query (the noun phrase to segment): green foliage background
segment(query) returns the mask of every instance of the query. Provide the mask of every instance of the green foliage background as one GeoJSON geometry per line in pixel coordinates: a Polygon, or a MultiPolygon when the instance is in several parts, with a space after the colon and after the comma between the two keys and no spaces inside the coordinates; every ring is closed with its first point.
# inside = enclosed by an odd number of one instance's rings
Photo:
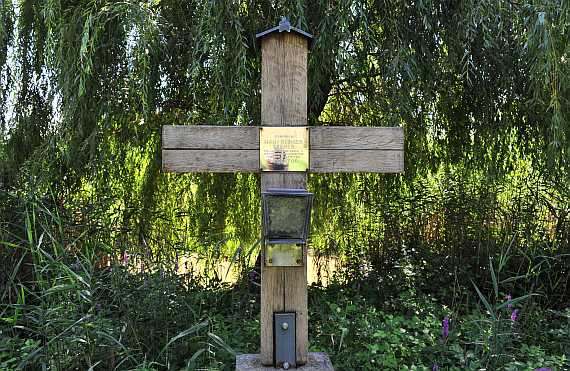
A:
{"type": "MultiPolygon", "coordinates": [[[[316,255],[338,255],[344,263],[343,277],[350,283],[362,279],[363,267],[376,274],[378,285],[369,289],[380,305],[407,290],[440,295],[441,300],[469,307],[469,296],[459,295],[473,285],[460,277],[471,277],[493,305],[503,298],[491,295],[492,268],[509,250],[512,258],[504,269],[513,276],[526,276],[505,286],[512,295],[539,293],[533,304],[559,311],[568,306],[569,253],[570,105],[570,1],[544,1],[314,0],[195,1],[191,0],[108,1],[92,0],[0,0],[0,284],[3,304],[33,300],[39,314],[56,283],[78,259],[104,270],[119,263],[124,255],[143,256],[148,248],[157,267],[174,261],[181,253],[200,253],[212,265],[221,256],[231,254],[240,243],[249,249],[259,237],[259,176],[242,174],[165,174],[161,172],[161,126],[166,125],[260,125],[261,53],[254,35],[277,25],[283,16],[315,37],[309,56],[308,125],[402,126],[406,129],[405,174],[322,174],[309,177],[309,190],[316,193],[310,243],[316,255]],[[231,236],[230,244],[217,243],[231,236]]],[[[18,314],[5,305],[0,314],[17,320],[18,314]]],[[[51,336],[47,330],[29,341],[44,341],[51,336]]],[[[206,318],[192,313],[195,323],[206,318]]],[[[115,332],[120,322],[107,326],[115,332]]]]}
{"type": "MultiPolygon", "coordinates": [[[[452,172],[482,184],[491,184],[513,171],[533,170],[562,185],[568,180],[568,87],[569,83],[568,46],[569,21],[568,2],[390,1],[244,1],[168,1],[128,2],[31,0],[21,2],[1,1],[1,71],[3,152],[1,174],[4,189],[51,188],[58,204],[81,199],[97,202],[103,197],[111,197],[115,208],[135,208],[136,212],[125,214],[122,223],[137,230],[141,237],[160,227],[158,214],[171,220],[180,212],[192,235],[231,229],[247,242],[255,240],[259,207],[256,175],[162,174],[160,170],[161,125],[177,124],[200,125],[260,125],[260,53],[254,35],[277,24],[286,15],[293,25],[316,36],[309,57],[309,125],[405,126],[406,130],[406,171],[404,175],[315,175],[310,178],[310,188],[317,193],[315,234],[332,221],[326,211],[347,204],[344,195],[358,189],[378,202],[432,174],[452,172]]],[[[331,229],[347,228],[342,222],[331,229]]],[[[355,191],[350,201],[359,202],[355,191]]]]}

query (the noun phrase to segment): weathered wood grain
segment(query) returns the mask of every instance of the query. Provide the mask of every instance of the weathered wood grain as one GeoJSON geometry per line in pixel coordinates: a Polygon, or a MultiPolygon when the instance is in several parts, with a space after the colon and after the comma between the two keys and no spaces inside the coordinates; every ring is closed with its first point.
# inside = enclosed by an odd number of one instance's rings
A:
{"type": "Polygon", "coordinates": [[[398,127],[309,127],[309,149],[328,149],[351,150],[357,149],[366,150],[404,150],[404,128],[398,127]]]}
{"type": "Polygon", "coordinates": [[[167,149],[162,151],[162,170],[165,172],[181,172],[185,173],[192,172],[209,172],[230,173],[241,172],[246,173],[259,172],[259,150],[169,150],[167,149]]]}
{"type": "MultiPolygon", "coordinates": [[[[303,245],[303,266],[299,267],[284,267],[284,276],[285,306],[284,311],[287,313],[296,312],[296,360],[297,364],[304,364],[308,362],[308,300],[307,277],[307,264],[308,258],[306,245],[303,245]]],[[[299,189],[306,189],[306,181],[304,187],[299,189]]]]}
{"type": "MultiPolygon", "coordinates": [[[[259,127],[179,126],[163,126],[163,172],[260,172],[259,153],[259,127]]],[[[338,127],[311,127],[309,143],[310,173],[339,172],[402,172],[404,167],[404,128],[338,127]]],[[[307,56],[308,40],[299,34],[275,32],[262,37],[262,69],[261,126],[307,126],[307,56]]],[[[296,361],[298,366],[308,362],[308,342],[307,249],[303,248],[303,260],[305,264],[301,267],[267,267],[262,263],[261,301],[261,361],[263,365],[274,365],[273,317],[275,313],[296,312],[296,361]]],[[[261,191],[273,188],[307,189],[307,172],[261,172],[261,191]]],[[[265,261],[264,235],[262,230],[262,262],[265,261]]]]}
{"type": "MultiPolygon", "coordinates": [[[[274,313],[296,312],[296,355],[298,364],[305,364],[309,358],[305,359],[304,352],[305,349],[308,357],[308,330],[306,264],[301,267],[281,267],[265,266],[265,240],[262,233],[262,245],[261,304],[261,353],[262,365],[273,365],[273,317],[274,313]],[[299,337],[307,338],[306,342],[300,341],[299,337]]],[[[266,191],[272,188],[297,189],[307,189],[307,175],[303,173],[279,173],[271,172],[261,174],[261,190],[266,191]]],[[[303,261],[307,261],[307,250],[303,248],[303,261]]]]}
{"type": "MultiPolygon", "coordinates": [[[[399,173],[404,171],[404,151],[388,150],[320,150],[312,149],[309,156],[309,173],[399,173]]],[[[214,172],[229,173],[234,172],[253,173],[260,172],[259,163],[259,150],[162,150],[163,162],[163,172],[214,172]]],[[[290,174],[299,174],[304,175],[304,173],[285,173],[273,173],[274,177],[285,178],[290,174]]],[[[275,184],[267,188],[282,188],[276,180],[275,184]]]]}
{"type": "Polygon", "coordinates": [[[262,82],[261,121],[263,126],[302,126],[307,125],[307,55],[308,39],[301,35],[296,33],[271,33],[262,38],[262,82]]]}
{"type": "Polygon", "coordinates": [[[354,150],[314,150],[310,151],[309,162],[310,173],[400,173],[404,171],[404,152],[395,150],[354,150]]]}
{"type": "MultiPolygon", "coordinates": [[[[237,149],[259,149],[260,127],[254,126],[233,126],[229,127],[219,126],[204,126],[180,125],[178,126],[163,126],[163,149],[220,149],[224,150],[237,149]]],[[[404,129],[400,127],[309,127],[309,141],[310,149],[328,149],[397,150],[404,150],[404,129]]]]}
{"type": "Polygon", "coordinates": [[[239,149],[259,149],[259,127],[251,126],[201,126],[179,125],[175,126],[162,126],[162,149],[220,149],[224,150],[239,149]]]}
{"type": "MultiPolygon", "coordinates": [[[[307,122],[307,56],[308,42],[306,38],[295,33],[271,33],[262,38],[262,85],[261,122],[262,126],[305,126],[307,122]]],[[[261,314],[261,361],[263,365],[274,365],[273,313],[296,312],[296,361],[298,365],[308,363],[308,332],[307,299],[306,264],[302,267],[267,267],[262,263],[261,314]]],[[[273,188],[307,189],[307,173],[287,173],[261,172],[261,191],[273,188]]],[[[303,261],[307,262],[306,249],[304,249],[303,261]]],[[[262,244],[265,238],[262,233],[262,244]]],[[[261,262],[265,261],[264,255],[261,262]]]]}

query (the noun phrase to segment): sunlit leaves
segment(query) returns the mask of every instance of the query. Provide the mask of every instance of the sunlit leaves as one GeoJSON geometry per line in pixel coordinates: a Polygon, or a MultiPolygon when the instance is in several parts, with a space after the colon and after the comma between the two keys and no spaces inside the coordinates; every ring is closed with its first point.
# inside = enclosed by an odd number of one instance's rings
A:
{"type": "MultiPolygon", "coordinates": [[[[0,59],[2,104],[14,101],[1,115],[11,129],[6,170],[17,174],[26,161],[40,165],[59,188],[60,197],[81,189],[86,182],[93,191],[121,194],[125,201],[149,210],[159,198],[171,206],[176,193],[192,185],[194,200],[185,206],[203,216],[195,217],[202,231],[213,218],[218,229],[230,224],[252,231],[251,222],[240,219],[257,216],[257,202],[245,203],[256,209],[235,215],[228,211],[254,194],[255,177],[190,176],[172,186],[160,172],[160,126],[168,124],[215,125],[260,125],[261,54],[255,35],[277,25],[284,15],[296,26],[314,36],[308,64],[308,114],[310,125],[402,126],[406,128],[406,181],[456,165],[468,172],[485,172],[490,179],[500,178],[524,158],[530,158],[534,166],[567,177],[570,143],[568,86],[570,82],[568,58],[570,13],[568,1],[511,2],[370,0],[366,1],[205,1],[183,0],[107,2],[102,0],[83,1],[37,0],[21,2],[0,1],[0,59]]],[[[350,177],[323,177],[314,183],[323,187],[323,192],[335,193],[331,180],[343,183],[348,191],[357,184],[350,177]]]]}

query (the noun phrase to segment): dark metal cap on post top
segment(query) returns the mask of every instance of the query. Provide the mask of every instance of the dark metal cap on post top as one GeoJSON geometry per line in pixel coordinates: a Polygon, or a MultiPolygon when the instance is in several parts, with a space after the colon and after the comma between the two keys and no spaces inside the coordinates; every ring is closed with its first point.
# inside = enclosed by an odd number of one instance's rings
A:
{"type": "Polygon", "coordinates": [[[293,31],[298,33],[308,38],[308,45],[310,49],[313,37],[313,36],[297,28],[291,26],[289,21],[284,16],[283,18],[279,25],[273,28],[258,34],[256,34],[256,38],[259,39],[264,36],[271,33],[276,31],[283,32],[289,32],[293,31]]]}

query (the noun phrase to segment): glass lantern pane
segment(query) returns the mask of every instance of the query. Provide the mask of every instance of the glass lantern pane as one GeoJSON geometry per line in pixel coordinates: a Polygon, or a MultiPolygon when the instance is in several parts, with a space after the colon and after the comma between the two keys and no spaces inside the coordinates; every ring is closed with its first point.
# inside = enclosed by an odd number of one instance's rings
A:
{"type": "Polygon", "coordinates": [[[301,238],[305,223],[305,213],[307,205],[307,197],[281,197],[269,197],[267,198],[269,214],[270,237],[301,238]]]}

